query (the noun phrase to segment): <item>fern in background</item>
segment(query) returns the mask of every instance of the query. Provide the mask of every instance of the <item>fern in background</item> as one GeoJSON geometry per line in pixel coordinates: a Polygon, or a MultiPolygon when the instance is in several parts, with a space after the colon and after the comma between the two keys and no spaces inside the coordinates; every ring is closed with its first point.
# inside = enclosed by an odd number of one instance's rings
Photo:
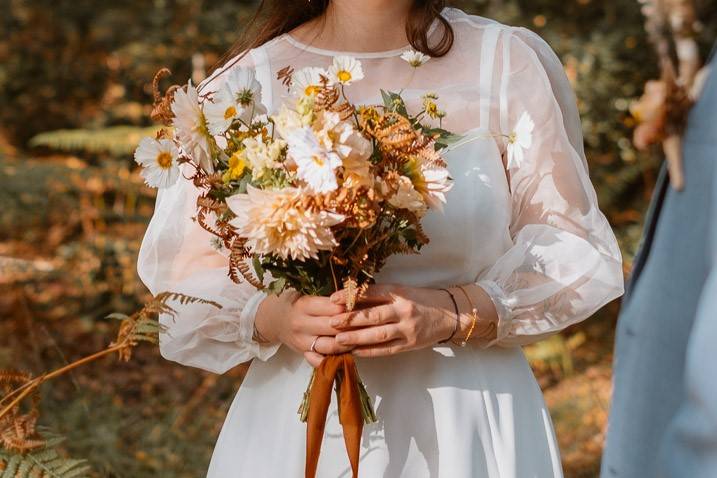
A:
{"type": "Polygon", "coordinates": [[[35,136],[30,140],[29,145],[33,147],[45,147],[53,150],[71,152],[81,152],[93,154],[107,153],[117,156],[132,154],[143,136],[153,136],[159,131],[158,127],[113,126],[99,129],[82,129],[60,130],[41,133],[35,136]]]}

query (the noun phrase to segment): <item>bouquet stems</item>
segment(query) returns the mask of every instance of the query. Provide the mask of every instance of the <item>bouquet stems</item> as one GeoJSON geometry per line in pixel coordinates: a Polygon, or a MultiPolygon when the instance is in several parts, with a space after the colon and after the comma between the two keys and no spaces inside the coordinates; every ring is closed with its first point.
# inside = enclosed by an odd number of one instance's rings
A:
{"type": "MultiPolygon", "coordinates": [[[[362,417],[365,424],[369,424],[377,422],[377,417],[370,397],[364,384],[356,370],[359,397],[360,399],[362,417]]],[[[298,411],[301,422],[307,423],[309,407],[311,396],[311,391],[316,375],[317,371],[315,368],[312,372],[307,388],[303,395],[298,411]]],[[[341,374],[337,374],[336,379],[336,387],[337,399],[340,404],[340,390],[341,374]]]]}

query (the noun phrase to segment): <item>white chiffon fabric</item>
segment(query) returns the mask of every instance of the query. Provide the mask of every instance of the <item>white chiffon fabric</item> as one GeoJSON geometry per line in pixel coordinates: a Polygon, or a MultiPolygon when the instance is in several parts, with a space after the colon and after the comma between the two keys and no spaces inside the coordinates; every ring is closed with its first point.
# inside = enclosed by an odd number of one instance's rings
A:
{"type": "MultiPolygon", "coordinates": [[[[431,243],[418,255],[392,257],[376,281],[434,288],[475,282],[490,295],[499,313],[499,336],[490,343],[472,343],[467,347],[438,347],[382,358],[358,360],[359,370],[376,405],[379,422],[364,429],[360,470],[361,477],[465,477],[514,478],[562,476],[558,449],[541,393],[519,346],[539,340],[587,317],[623,292],[621,257],[614,235],[599,208],[588,174],[575,98],[558,58],[537,35],[524,29],[509,27],[453,9],[443,11],[456,33],[455,47],[443,58],[434,58],[415,70],[399,57],[405,49],[374,53],[331,52],[303,44],[285,34],[229,63],[201,85],[203,94],[215,89],[234,65],[255,67],[268,111],[276,111],[288,94],[275,75],[282,67],[329,66],[334,55],[346,54],[359,58],[367,78],[348,87],[348,97],[357,104],[380,103],[379,88],[402,92],[410,108],[419,108],[422,93],[435,92],[447,115],[442,126],[465,136],[445,156],[456,186],[448,193],[444,212],[431,211],[423,221],[431,243]],[[506,164],[507,139],[525,112],[535,121],[531,146],[525,150],[522,162],[506,164]]],[[[264,295],[247,284],[234,284],[227,276],[227,259],[210,246],[210,236],[191,220],[198,192],[186,180],[161,192],[139,255],[139,275],[153,293],[172,290],[217,301],[225,307],[219,310],[203,305],[178,306],[177,319],[161,318],[168,331],[160,337],[162,355],[171,360],[219,373],[255,358],[230,410],[215,449],[209,472],[211,478],[302,476],[304,467],[305,429],[295,413],[312,370],[301,356],[284,347],[261,345],[251,340],[254,314],[264,295]]],[[[333,399],[318,470],[318,477],[351,476],[333,399]]]]}

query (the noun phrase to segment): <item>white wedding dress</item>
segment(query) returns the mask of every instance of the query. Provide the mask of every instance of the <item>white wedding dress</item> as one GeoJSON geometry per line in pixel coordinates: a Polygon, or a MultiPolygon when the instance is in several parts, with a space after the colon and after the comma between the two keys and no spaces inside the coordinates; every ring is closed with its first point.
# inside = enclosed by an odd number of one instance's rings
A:
{"type": "MultiPolygon", "coordinates": [[[[455,30],[455,45],[445,57],[432,59],[415,71],[399,57],[404,49],[375,53],[331,52],[300,43],[289,35],[282,35],[218,71],[202,85],[202,93],[215,90],[234,64],[255,67],[268,111],[275,111],[288,93],[275,74],[284,67],[328,66],[335,55],[347,54],[359,58],[367,78],[348,87],[348,97],[357,104],[380,103],[380,89],[402,91],[410,107],[419,108],[422,93],[435,92],[446,115],[443,126],[465,137],[445,155],[455,184],[448,194],[444,213],[432,210],[423,221],[431,242],[417,255],[392,257],[376,281],[427,287],[441,287],[475,282],[485,289],[496,305],[500,320],[497,341],[458,347],[436,347],[385,358],[357,359],[359,370],[376,407],[380,422],[364,427],[360,465],[360,477],[541,478],[562,476],[559,452],[543,397],[520,347],[584,319],[623,292],[621,256],[613,234],[597,203],[596,195],[589,180],[575,98],[557,57],[537,35],[449,8],[443,13],[455,30]],[[535,123],[527,149],[524,130],[518,143],[506,140],[525,112],[535,123]],[[506,160],[509,147],[515,154],[512,163],[506,160]]],[[[231,407],[214,452],[208,477],[303,477],[306,429],[296,412],[312,370],[304,358],[285,347],[260,345],[251,341],[253,316],[264,295],[247,284],[235,285],[227,276],[227,259],[210,247],[210,236],[192,221],[196,192],[187,180],[159,193],[156,209],[140,251],[139,275],[153,293],[171,289],[223,303],[223,310],[200,305],[180,306],[177,320],[161,317],[168,330],[161,338],[161,353],[170,360],[219,373],[255,358],[231,407]]],[[[317,476],[324,478],[351,477],[333,396],[317,476]]]]}

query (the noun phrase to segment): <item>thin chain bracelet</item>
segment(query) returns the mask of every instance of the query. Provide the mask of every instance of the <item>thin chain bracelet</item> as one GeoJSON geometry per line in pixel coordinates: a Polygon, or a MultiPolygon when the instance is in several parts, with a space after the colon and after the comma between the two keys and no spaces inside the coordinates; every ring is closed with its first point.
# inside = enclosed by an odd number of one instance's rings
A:
{"type": "Polygon", "coordinates": [[[444,289],[439,289],[446,292],[449,296],[453,304],[456,316],[456,323],[454,328],[450,336],[446,339],[437,343],[441,344],[447,343],[451,341],[459,329],[460,327],[460,314],[456,299],[452,292],[448,289],[443,288],[444,289]]]}
{"type": "Polygon", "coordinates": [[[262,345],[265,345],[270,343],[270,341],[263,336],[259,331],[256,326],[256,322],[254,322],[253,326],[252,341],[262,345]]]}
{"type": "Polygon", "coordinates": [[[464,288],[464,286],[457,286],[465,296],[470,306],[471,310],[472,323],[466,335],[467,336],[458,343],[453,342],[462,347],[465,347],[470,339],[475,329],[478,319],[478,310],[474,305],[469,295],[464,288]]]}

